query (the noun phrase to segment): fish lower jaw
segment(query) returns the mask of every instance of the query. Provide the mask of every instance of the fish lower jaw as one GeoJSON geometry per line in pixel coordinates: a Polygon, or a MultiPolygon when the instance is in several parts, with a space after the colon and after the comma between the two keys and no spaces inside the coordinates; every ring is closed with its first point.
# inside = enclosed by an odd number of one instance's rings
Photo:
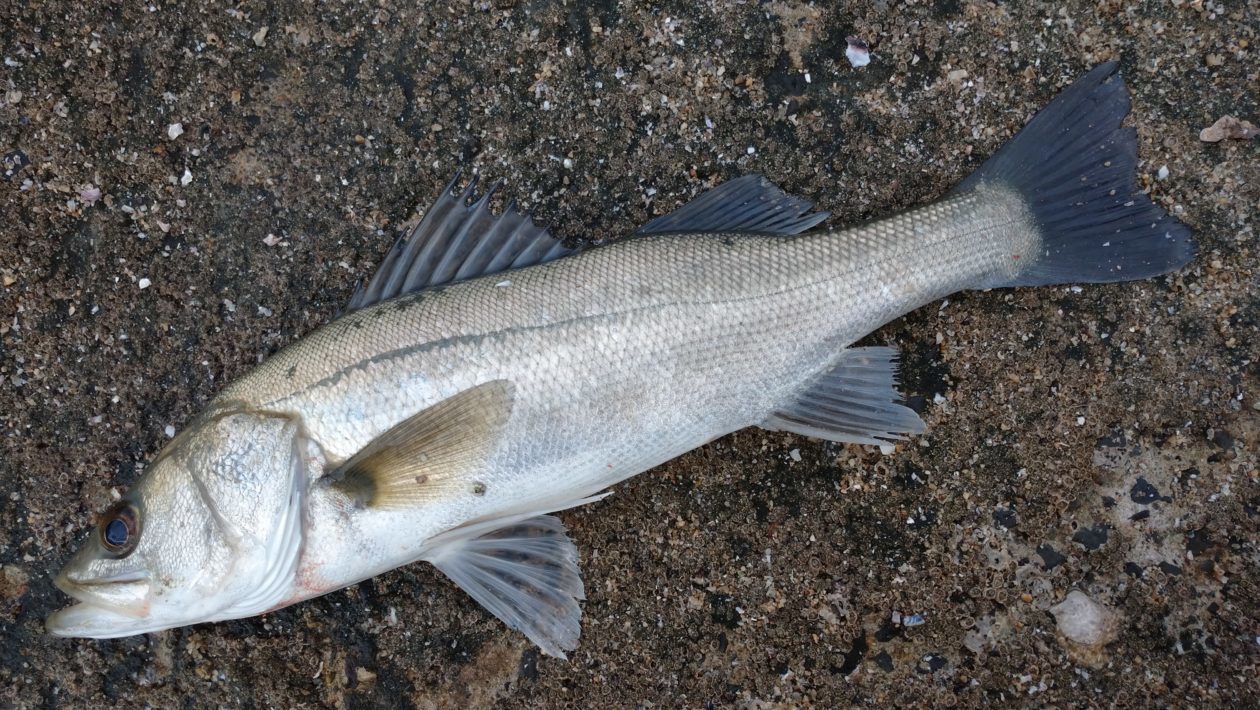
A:
{"type": "Polygon", "coordinates": [[[45,627],[49,634],[62,637],[106,639],[130,636],[162,630],[180,624],[162,622],[146,616],[140,617],[129,615],[100,606],[81,602],[52,613],[45,621],[45,627]]]}

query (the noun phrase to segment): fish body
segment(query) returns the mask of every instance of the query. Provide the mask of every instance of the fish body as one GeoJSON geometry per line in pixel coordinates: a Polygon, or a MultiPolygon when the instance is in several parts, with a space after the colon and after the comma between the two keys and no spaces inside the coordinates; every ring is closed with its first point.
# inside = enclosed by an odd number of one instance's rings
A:
{"type": "Polygon", "coordinates": [[[775,408],[791,400],[805,382],[826,370],[846,346],[884,322],[1009,266],[1010,255],[991,247],[994,234],[1021,218],[997,194],[968,194],[870,226],[839,232],[823,231],[791,238],[710,233],[651,235],[629,239],[507,275],[493,275],[400,297],[348,315],[280,353],[225,391],[213,407],[282,412],[299,420],[327,460],[344,461],[401,421],[484,382],[509,381],[515,389],[510,414],[492,451],[468,486],[480,485],[477,496],[461,490],[439,504],[385,510],[338,521],[335,499],[310,524],[301,597],[314,596],[417,558],[433,535],[468,522],[520,508],[542,512],[563,508],[732,431],[762,423],[775,408]],[[359,560],[365,568],[347,574],[347,560],[359,560]]]}
{"type": "Polygon", "coordinates": [[[891,441],[923,430],[919,417],[896,400],[894,349],[850,345],[902,314],[962,289],[1142,278],[1176,269],[1194,255],[1187,230],[1133,190],[1133,135],[1118,126],[1129,105],[1113,65],[1103,65],[1069,89],[978,172],[941,201],[851,229],[807,231],[824,217],[755,175],[727,183],[629,238],[571,254],[510,208],[502,217],[448,189],[343,316],[279,352],[223,391],[158,457],[132,492],[104,516],[98,533],[62,573],[58,584],[82,602],[49,618],[49,630],[64,635],[105,637],[256,614],[340,588],[412,561],[430,560],[494,614],[556,656],[577,646],[582,590],[576,550],[551,512],[596,500],[610,486],[730,432],[753,425],[857,444],[891,441]]]}

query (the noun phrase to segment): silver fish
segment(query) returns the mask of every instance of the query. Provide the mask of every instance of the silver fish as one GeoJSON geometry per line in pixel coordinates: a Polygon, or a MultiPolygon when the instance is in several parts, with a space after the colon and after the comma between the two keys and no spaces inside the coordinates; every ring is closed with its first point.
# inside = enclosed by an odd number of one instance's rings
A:
{"type": "Polygon", "coordinates": [[[323,594],[420,559],[435,565],[493,614],[555,657],[577,647],[583,587],[576,548],[552,512],[598,500],[610,486],[735,430],[755,426],[841,442],[881,444],[923,431],[924,423],[895,393],[895,349],[850,344],[901,314],[960,290],[1147,278],[1180,268],[1195,254],[1189,230],[1135,190],[1135,132],[1120,126],[1130,101],[1114,64],[1104,64],[1067,89],[973,175],[941,201],[851,229],[809,231],[827,216],[757,176],[740,177],[609,245],[571,252],[513,208],[493,215],[486,195],[470,204],[473,188],[445,190],[413,233],[401,240],[343,316],[291,345],[221,392],[154,460],[138,483],[101,517],[99,527],[55,581],[79,602],[48,617],[47,629],[56,635],[104,638],[255,615],[323,594]]]}

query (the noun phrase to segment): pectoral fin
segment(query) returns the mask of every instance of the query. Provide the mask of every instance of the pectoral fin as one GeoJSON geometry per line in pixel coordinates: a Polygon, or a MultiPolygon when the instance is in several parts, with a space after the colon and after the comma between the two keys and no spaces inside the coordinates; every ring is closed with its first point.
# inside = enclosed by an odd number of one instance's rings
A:
{"type": "Polygon", "coordinates": [[[586,598],[578,564],[578,553],[561,522],[553,516],[543,515],[506,521],[489,521],[455,529],[436,538],[425,557],[486,609],[513,629],[522,632],[545,653],[564,659],[566,651],[576,648],[580,632],[581,610],[578,601],[586,598]]]}
{"type": "Polygon", "coordinates": [[[482,464],[498,442],[502,428],[511,414],[514,388],[510,381],[494,380],[470,388],[417,413],[379,436],[325,478],[326,484],[343,492],[354,504],[374,508],[405,508],[453,495],[483,495],[487,488],[476,477],[482,464]]]}
{"type": "Polygon", "coordinates": [[[895,389],[897,350],[889,347],[865,347],[846,350],[835,365],[806,386],[792,401],[786,403],[768,417],[760,426],[771,431],[781,430],[838,442],[869,444],[881,444],[925,431],[925,425],[914,411],[898,403],[901,398],[895,389]]]}

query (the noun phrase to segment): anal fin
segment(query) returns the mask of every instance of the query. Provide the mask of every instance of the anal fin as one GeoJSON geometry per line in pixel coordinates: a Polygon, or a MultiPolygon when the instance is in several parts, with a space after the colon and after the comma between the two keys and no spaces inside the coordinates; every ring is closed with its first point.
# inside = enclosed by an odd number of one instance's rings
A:
{"type": "Polygon", "coordinates": [[[486,521],[454,529],[435,537],[423,558],[433,564],[486,609],[510,627],[523,633],[545,653],[563,659],[566,652],[576,648],[580,634],[581,600],[586,598],[578,564],[578,552],[560,520],[550,514],[486,521]]]}
{"type": "Polygon", "coordinates": [[[846,350],[836,364],[809,384],[791,401],[778,408],[759,426],[770,431],[785,431],[838,442],[880,445],[923,432],[926,426],[914,411],[898,403],[901,398],[895,390],[897,349],[889,347],[865,347],[846,350]]]}

